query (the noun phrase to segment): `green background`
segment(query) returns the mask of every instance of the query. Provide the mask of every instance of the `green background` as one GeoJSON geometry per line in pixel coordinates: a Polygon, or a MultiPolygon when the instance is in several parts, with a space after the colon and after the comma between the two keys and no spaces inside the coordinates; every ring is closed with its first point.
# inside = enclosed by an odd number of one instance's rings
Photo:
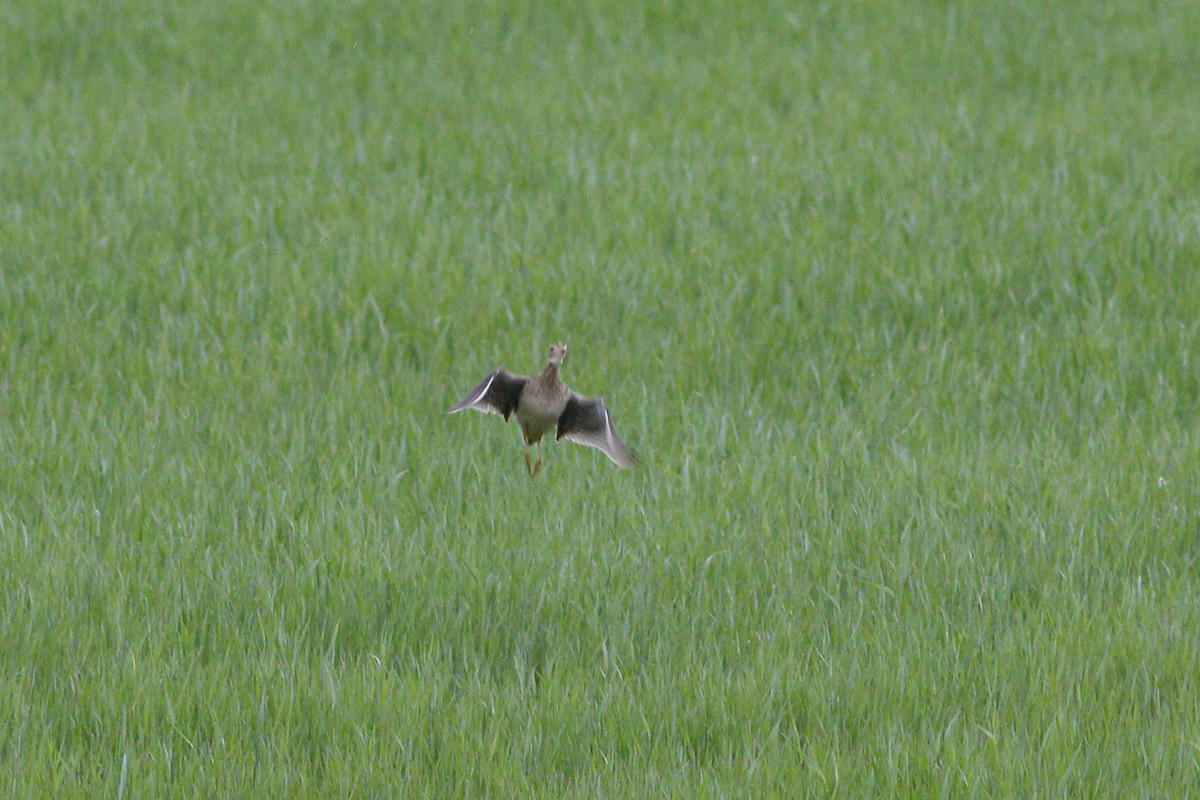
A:
{"type": "Polygon", "coordinates": [[[1200,329],[1200,6],[1194,2],[459,2],[51,2],[0,6],[0,791],[11,797],[274,797],[1193,796],[1200,793],[1200,568],[1197,564],[1198,370],[1192,357],[1200,329]],[[535,371],[555,339],[572,346],[565,377],[580,392],[603,395],[642,468],[624,473],[591,449],[552,445],[542,475],[527,479],[516,426],[444,411],[493,366],[535,371]]]}

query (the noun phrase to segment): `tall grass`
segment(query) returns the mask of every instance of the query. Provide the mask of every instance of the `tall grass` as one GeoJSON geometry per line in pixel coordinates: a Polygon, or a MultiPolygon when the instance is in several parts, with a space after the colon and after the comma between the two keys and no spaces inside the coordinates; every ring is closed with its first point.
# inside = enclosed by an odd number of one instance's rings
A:
{"type": "Polygon", "coordinates": [[[751,4],[595,3],[83,3],[59,1],[9,6],[0,20],[0,664],[0,786],[11,797],[1186,796],[1197,794],[1200,578],[1196,550],[1200,205],[1200,9],[1188,2],[751,4]],[[492,366],[537,370],[547,342],[571,343],[567,377],[577,390],[604,396],[644,467],[626,474],[589,449],[557,445],[538,479],[527,480],[514,427],[442,412],[492,366]]]}

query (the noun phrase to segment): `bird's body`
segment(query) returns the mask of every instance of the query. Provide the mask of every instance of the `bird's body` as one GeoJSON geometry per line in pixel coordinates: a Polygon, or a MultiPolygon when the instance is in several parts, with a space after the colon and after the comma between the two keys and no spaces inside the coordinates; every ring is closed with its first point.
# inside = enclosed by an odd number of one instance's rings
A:
{"type": "Polygon", "coordinates": [[[583,397],[571,391],[561,379],[560,369],[567,352],[565,344],[555,344],[550,347],[547,366],[542,372],[530,377],[514,375],[501,368],[496,368],[449,410],[453,413],[469,408],[482,412],[500,414],[506,421],[514,413],[521,427],[526,445],[526,466],[531,475],[536,474],[542,463],[541,456],[533,465],[528,448],[539,443],[548,432],[555,431],[555,440],[563,438],[601,450],[618,466],[629,468],[636,464],[636,458],[616,433],[604,401],[600,398],[583,397]]]}
{"type": "Polygon", "coordinates": [[[517,419],[522,429],[526,443],[530,445],[537,444],[546,433],[556,428],[559,420],[571,396],[571,392],[559,376],[557,366],[549,363],[544,371],[528,379],[519,397],[516,412],[517,419]]]}

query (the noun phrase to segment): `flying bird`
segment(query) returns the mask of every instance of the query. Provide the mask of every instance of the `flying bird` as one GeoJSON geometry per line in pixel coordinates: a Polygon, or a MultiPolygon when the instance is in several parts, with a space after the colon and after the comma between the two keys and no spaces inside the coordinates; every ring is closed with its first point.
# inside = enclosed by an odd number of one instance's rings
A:
{"type": "Polygon", "coordinates": [[[494,369],[449,410],[451,414],[470,408],[485,413],[499,414],[507,421],[514,413],[521,427],[525,442],[525,461],[528,474],[535,477],[542,465],[540,450],[535,463],[532,458],[530,448],[540,443],[543,436],[553,430],[555,441],[564,438],[599,450],[621,468],[632,468],[638,460],[616,433],[603,398],[581,396],[567,387],[560,377],[560,370],[567,354],[567,345],[560,343],[550,345],[547,365],[543,371],[533,376],[514,375],[501,368],[494,369]]]}

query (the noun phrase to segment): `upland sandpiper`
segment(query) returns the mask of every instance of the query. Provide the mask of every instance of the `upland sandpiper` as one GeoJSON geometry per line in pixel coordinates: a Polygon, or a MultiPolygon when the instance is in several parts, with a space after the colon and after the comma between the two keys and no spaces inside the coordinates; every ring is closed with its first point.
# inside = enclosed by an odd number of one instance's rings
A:
{"type": "Polygon", "coordinates": [[[564,438],[599,450],[620,467],[632,468],[638,460],[616,433],[603,398],[582,396],[569,389],[560,377],[560,370],[567,353],[567,345],[555,342],[549,349],[547,365],[543,371],[533,376],[514,375],[501,368],[494,369],[448,411],[454,413],[470,408],[485,413],[499,414],[507,421],[514,412],[521,427],[526,446],[525,455],[526,468],[530,476],[535,476],[543,465],[540,450],[535,462],[532,458],[530,448],[540,443],[543,436],[554,429],[556,441],[564,438]]]}

